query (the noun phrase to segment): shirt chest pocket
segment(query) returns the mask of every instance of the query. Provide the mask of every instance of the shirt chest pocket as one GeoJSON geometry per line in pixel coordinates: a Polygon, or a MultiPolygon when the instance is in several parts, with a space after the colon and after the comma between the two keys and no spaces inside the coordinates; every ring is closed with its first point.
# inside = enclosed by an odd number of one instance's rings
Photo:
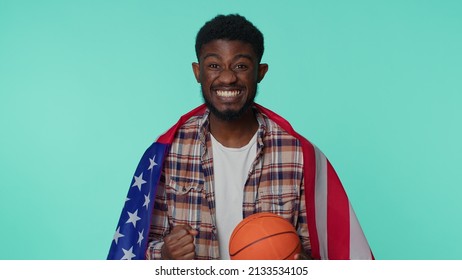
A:
{"type": "Polygon", "coordinates": [[[257,207],[260,212],[271,212],[279,215],[289,220],[293,220],[295,214],[298,213],[299,203],[299,195],[298,186],[286,185],[284,186],[274,186],[265,188],[259,191],[259,202],[257,207]]]}
{"type": "Polygon", "coordinates": [[[181,224],[189,224],[193,227],[200,222],[200,211],[202,205],[206,199],[203,183],[199,181],[185,180],[178,178],[172,177],[169,181],[166,187],[168,206],[168,210],[170,218],[170,224],[173,226],[181,224]]]}

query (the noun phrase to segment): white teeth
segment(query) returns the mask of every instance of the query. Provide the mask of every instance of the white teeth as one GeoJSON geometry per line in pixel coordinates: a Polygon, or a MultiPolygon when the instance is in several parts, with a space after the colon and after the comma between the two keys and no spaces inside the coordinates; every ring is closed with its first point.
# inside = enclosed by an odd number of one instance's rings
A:
{"type": "Polygon", "coordinates": [[[226,91],[228,90],[217,90],[217,95],[220,97],[234,97],[238,95],[239,95],[240,91],[238,90],[226,91]]]}

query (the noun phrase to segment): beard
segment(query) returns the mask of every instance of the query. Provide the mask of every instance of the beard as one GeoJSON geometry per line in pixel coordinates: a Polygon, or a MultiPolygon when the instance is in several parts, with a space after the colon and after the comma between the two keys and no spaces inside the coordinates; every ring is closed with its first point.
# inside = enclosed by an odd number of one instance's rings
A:
{"type": "Polygon", "coordinates": [[[238,119],[242,117],[247,110],[253,106],[257,91],[257,87],[254,93],[253,93],[251,98],[248,100],[246,102],[239,110],[231,110],[219,111],[207,98],[203,91],[202,87],[201,86],[201,91],[204,102],[211,113],[215,115],[218,118],[225,121],[233,121],[238,119]]]}

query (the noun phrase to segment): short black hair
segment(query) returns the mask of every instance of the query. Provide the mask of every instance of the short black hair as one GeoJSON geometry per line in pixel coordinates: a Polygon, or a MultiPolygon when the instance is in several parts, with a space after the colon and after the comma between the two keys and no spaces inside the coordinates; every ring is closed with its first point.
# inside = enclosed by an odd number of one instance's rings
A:
{"type": "Polygon", "coordinates": [[[196,55],[199,61],[200,52],[203,45],[215,40],[221,39],[228,40],[236,40],[251,44],[255,53],[258,58],[258,62],[260,62],[264,51],[264,41],[263,34],[249,21],[244,17],[238,14],[231,14],[229,15],[219,15],[204,24],[204,25],[199,31],[196,37],[196,43],[195,45],[196,55]]]}

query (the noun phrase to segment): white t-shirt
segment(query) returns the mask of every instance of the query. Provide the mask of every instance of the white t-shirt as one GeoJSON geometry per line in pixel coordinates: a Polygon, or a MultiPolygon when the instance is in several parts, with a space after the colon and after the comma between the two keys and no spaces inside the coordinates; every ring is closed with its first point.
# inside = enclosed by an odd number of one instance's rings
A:
{"type": "Polygon", "coordinates": [[[256,157],[257,139],[256,133],[246,146],[239,148],[233,148],[225,147],[220,143],[211,135],[212,142],[213,158],[215,202],[216,208],[216,217],[220,254],[220,259],[229,259],[229,239],[234,228],[243,218],[242,214],[243,196],[244,187],[252,164],[256,157]]]}

